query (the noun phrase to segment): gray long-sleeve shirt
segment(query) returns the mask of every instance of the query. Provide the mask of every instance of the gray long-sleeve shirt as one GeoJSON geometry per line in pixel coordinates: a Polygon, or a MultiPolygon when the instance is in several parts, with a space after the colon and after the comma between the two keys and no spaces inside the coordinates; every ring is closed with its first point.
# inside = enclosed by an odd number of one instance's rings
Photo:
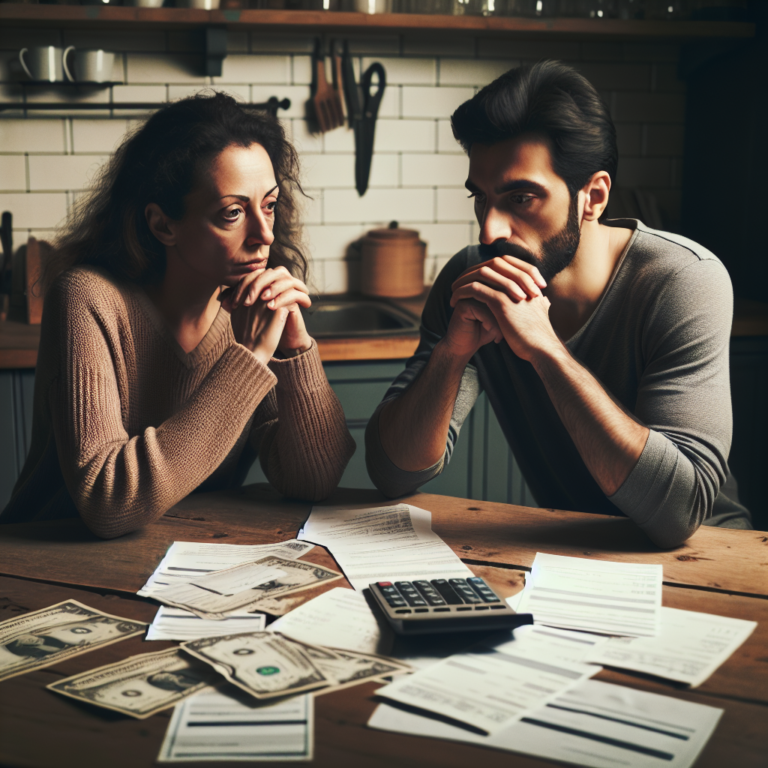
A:
{"type": "Polygon", "coordinates": [[[721,490],[732,483],[727,464],[732,431],[728,354],[732,312],[732,288],[724,265],[705,248],[681,236],[652,230],[633,220],[614,220],[608,224],[635,229],[609,285],[590,318],[566,344],[571,354],[591,371],[609,393],[651,431],[636,467],[613,496],[606,497],[588,470],[532,365],[516,356],[505,343],[482,346],[464,372],[451,419],[445,454],[434,466],[419,472],[405,472],[394,465],[381,446],[377,422],[383,404],[403,393],[424,368],[436,343],[445,335],[451,315],[451,285],[464,270],[483,261],[477,246],[467,247],[451,259],[434,284],[423,313],[420,345],[373,415],[366,432],[366,457],[369,474],[378,488],[391,497],[408,494],[440,473],[449,461],[462,424],[481,391],[485,391],[529,487],[540,506],[631,517],[659,546],[676,547],[703,523],[749,529],[749,513],[721,490]]]}

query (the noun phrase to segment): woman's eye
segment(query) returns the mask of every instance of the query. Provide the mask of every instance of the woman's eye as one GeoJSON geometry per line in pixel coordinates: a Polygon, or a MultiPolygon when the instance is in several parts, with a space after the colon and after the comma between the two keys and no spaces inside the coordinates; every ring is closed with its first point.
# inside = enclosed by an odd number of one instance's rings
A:
{"type": "Polygon", "coordinates": [[[266,211],[269,213],[274,213],[277,206],[278,202],[277,200],[273,200],[268,202],[264,205],[265,212],[266,211]]]}
{"type": "Polygon", "coordinates": [[[242,212],[242,208],[237,207],[230,209],[226,210],[223,215],[226,220],[231,221],[235,221],[239,217],[242,212]]]}

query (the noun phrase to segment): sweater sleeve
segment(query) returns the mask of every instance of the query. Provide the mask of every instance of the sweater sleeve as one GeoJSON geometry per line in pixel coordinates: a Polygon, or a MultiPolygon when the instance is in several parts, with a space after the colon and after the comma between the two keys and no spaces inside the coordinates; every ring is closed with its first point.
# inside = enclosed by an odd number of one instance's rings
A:
{"type": "Polygon", "coordinates": [[[336,489],[346,466],[355,450],[355,443],[347,427],[341,404],[329,384],[323,368],[316,342],[313,341],[312,348],[299,356],[284,360],[273,359],[269,364],[277,379],[276,389],[257,409],[251,431],[250,443],[258,453],[263,470],[271,484],[282,494],[289,497],[318,501],[327,497],[336,489]]]}
{"type": "Polygon", "coordinates": [[[59,315],[61,359],[49,390],[49,405],[61,471],[67,488],[84,522],[98,537],[115,538],[154,521],[193,490],[214,471],[230,451],[259,403],[274,384],[275,376],[246,349],[238,344],[227,348],[198,387],[171,418],[131,438],[124,427],[120,393],[113,356],[117,354],[117,332],[108,313],[55,294],[46,303],[46,310],[59,315]]]}
{"type": "Polygon", "coordinates": [[[635,416],[651,430],[645,447],[635,467],[610,500],[641,527],[658,546],[677,547],[695,532],[699,525],[711,515],[716,497],[727,476],[727,459],[731,445],[732,421],[728,354],[733,305],[730,281],[723,265],[714,259],[706,259],[689,265],[670,277],[655,302],[644,327],[642,344],[646,364],[640,378],[635,416]]]}

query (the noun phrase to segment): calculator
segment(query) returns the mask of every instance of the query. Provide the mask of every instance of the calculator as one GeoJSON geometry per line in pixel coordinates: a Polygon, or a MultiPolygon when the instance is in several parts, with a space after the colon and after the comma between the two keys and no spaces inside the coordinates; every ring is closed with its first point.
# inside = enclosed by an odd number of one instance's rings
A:
{"type": "Polygon", "coordinates": [[[509,629],[534,622],[532,614],[517,614],[479,577],[405,581],[379,581],[369,585],[371,594],[395,632],[400,635],[416,635],[438,633],[509,629]]]}

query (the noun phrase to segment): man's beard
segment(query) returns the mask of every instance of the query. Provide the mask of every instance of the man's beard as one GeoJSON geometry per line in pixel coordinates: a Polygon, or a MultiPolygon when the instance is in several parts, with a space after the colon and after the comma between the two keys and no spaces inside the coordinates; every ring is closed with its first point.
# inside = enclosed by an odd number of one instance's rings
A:
{"type": "Polygon", "coordinates": [[[480,245],[480,251],[484,261],[499,256],[510,255],[537,267],[545,281],[549,283],[551,279],[570,265],[574,258],[578,249],[580,241],[580,231],[578,219],[578,195],[573,195],[570,202],[567,221],[562,230],[541,244],[541,254],[537,255],[522,246],[501,240],[496,241],[489,245],[480,245]]]}

